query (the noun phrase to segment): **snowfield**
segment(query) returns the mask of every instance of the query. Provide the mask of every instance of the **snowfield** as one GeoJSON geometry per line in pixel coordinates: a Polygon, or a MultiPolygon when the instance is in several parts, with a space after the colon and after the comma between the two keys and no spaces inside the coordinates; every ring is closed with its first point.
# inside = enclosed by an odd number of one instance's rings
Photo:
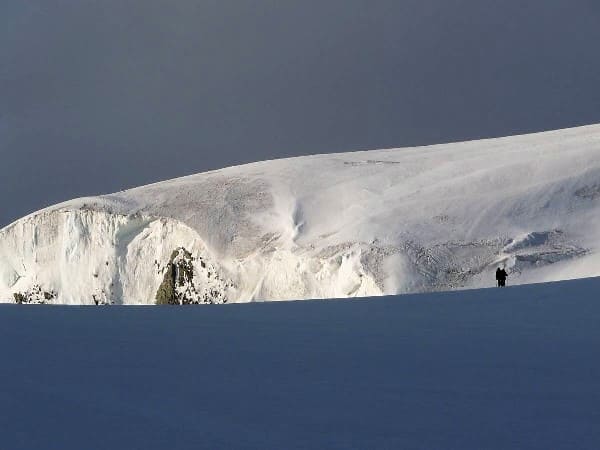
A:
{"type": "Polygon", "coordinates": [[[0,305],[0,408],[0,448],[13,450],[250,449],[262,450],[331,449],[458,449],[597,450],[600,446],[600,298],[600,278],[513,287],[335,301],[268,302],[205,308],[81,307],[0,305]]]}
{"type": "Polygon", "coordinates": [[[483,287],[494,285],[494,268],[501,263],[509,268],[509,284],[541,282],[600,275],[600,124],[585,127],[521,136],[424,147],[320,155],[269,161],[218,170],[102,196],[74,200],[37,212],[0,230],[0,299],[7,302],[84,304],[162,304],[244,302],[263,300],[354,297],[483,287]]]}

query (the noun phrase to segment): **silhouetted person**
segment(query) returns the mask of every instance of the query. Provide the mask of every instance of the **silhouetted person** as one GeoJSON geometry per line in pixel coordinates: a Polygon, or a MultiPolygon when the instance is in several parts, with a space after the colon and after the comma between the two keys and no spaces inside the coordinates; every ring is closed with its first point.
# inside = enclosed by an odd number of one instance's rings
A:
{"type": "Polygon", "coordinates": [[[498,287],[504,287],[506,282],[507,276],[507,272],[502,268],[498,267],[496,271],[496,278],[498,285],[498,287]]]}

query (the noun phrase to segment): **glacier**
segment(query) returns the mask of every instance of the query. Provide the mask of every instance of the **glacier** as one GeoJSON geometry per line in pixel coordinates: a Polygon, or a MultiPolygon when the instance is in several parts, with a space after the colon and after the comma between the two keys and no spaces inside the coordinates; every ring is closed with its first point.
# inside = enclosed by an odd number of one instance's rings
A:
{"type": "Polygon", "coordinates": [[[509,271],[509,285],[599,276],[600,268],[600,124],[513,137],[418,147],[317,155],[259,162],[212,171],[110,194],[73,200],[33,213],[0,230],[0,302],[87,304],[223,303],[277,300],[358,297],[486,287],[494,284],[494,267],[504,265],[509,271]]]}

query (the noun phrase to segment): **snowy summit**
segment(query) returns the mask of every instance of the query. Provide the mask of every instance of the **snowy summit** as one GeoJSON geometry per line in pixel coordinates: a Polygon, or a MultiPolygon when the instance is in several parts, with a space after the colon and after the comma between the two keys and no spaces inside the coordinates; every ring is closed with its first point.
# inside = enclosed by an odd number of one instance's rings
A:
{"type": "Polygon", "coordinates": [[[495,270],[500,264],[508,269],[508,285],[600,276],[600,125],[513,137],[422,147],[320,155],[261,162],[204,173],[102,196],[77,199],[39,211],[0,230],[0,301],[87,304],[221,303],[246,301],[370,296],[493,286],[495,270]]]}

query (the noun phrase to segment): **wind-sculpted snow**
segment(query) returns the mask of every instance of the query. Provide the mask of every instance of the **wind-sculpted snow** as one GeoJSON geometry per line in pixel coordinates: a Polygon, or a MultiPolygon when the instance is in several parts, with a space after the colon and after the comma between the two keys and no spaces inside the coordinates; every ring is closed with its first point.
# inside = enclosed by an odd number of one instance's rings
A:
{"type": "Polygon", "coordinates": [[[0,299],[7,301],[66,303],[155,303],[159,300],[180,303],[217,303],[246,301],[363,296],[489,286],[494,283],[493,269],[500,264],[507,266],[512,284],[600,275],[600,228],[600,124],[586,127],[515,137],[424,147],[322,155],[262,162],[204,173],[103,196],[73,200],[33,214],[0,231],[0,299]],[[189,255],[183,272],[173,252],[189,255]]]}

